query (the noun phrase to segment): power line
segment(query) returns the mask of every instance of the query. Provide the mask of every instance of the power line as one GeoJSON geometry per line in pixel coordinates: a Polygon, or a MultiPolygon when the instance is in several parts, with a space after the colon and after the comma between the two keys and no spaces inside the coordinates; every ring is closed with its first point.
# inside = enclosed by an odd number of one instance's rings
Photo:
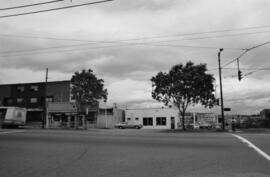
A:
{"type": "MultiPolygon", "coordinates": [[[[270,31],[262,31],[260,32],[241,33],[234,34],[222,35],[210,36],[202,37],[198,37],[192,38],[182,39],[176,40],[178,39],[173,40],[169,40],[159,41],[160,42],[173,42],[182,41],[191,40],[206,39],[214,38],[229,37],[233,37],[237,36],[250,35],[256,34],[269,33],[270,31]]],[[[243,49],[241,50],[245,50],[247,49],[243,49]]]]}
{"type": "Polygon", "coordinates": [[[234,59],[222,66],[222,68],[229,65],[230,64],[239,59],[243,56],[248,52],[252,50],[265,45],[270,43],[270,41],[263,43],[252,47],[250,48],[245,49],[244,52],[241,53],[238,57],[234,59]]]}
{"type": "MultiPolygon", "coordinates": [[[[97,46],[99,47],[89,48],[92,49],[104,48],[113,47],[123,46],[138,45],[143,45],[156,46],[175,47],[197,48],[214,49],[216,49],[220,47],[202,46],[190,46],[182,45],[162,44],[157,44],[160,42],[164,42],[166,41],[161,41],[134,43],[127,43],[123,41],[135,40],[134,39],[130,39],[110,41],[95,41],[76,39],[57,38],[45,37],[36,36],[16,35],[11,35],[13,37],[34,38],[41,38],[57,40],[67,40],[84,42],[88,42],[90,43],[83,44],[73,45],[55,46],[55,47],[32,49],[28,50],[14,51],[2,52],[5,53],[12,53],[25,52],[29,52],[41,50],[55,49],[58,48],[77,47],[90,45],[94,44],[111,43],[121,43],[121,45],[97,46]]],[[[226,48],[224,49],[235,50],[244,50],[244,49],[236,48],[226,48]]],[[[186,39],[180,39],[183,40],[189,40],[193,39],[194,40],[199,38],[188,38],[186,39]]],[[[249,33],[241,33],[241,35],[247,34],[251,34],[249,33]]],[[[254,46],[257,47],[258,47],[265,44],[261,44],[258,46],[254,46]]],[[[10,36],[10,35],[4,34],[1,35],[7,36],[5,35],[10,36]]],[[[247,49],[246,48],[244,52],[244,53],[248,52],[246,51],[247,49]]],[[[254,47],[249,49],[248,50],[254,49],[254,47]]],[[[259,33],[261,32],[257,32],[255,33],[259,33]]]]}
{"type": "Polygon", "coordinates": [[[268,70],[270,70],[269,66],[268,68],[259,68],[247,73],[244,75],[245,77],[259,71],[268,70]]]}
{"type": "Polygon", "coordinates": [[[67,46],[59,46],[51,47],[40,49],[23,50],[19,51],[14,51],[2,52],[2,54],[9,54],[7,55],[3,55],[0,57],[7,57],[22,56],[26,55],[47,53],[64,52],[68,52],[82,50],[100,49],[104,48],[119,47],[123,47],[139,45],[153,46],[160,47],[173,47],[192,48],[197,48],[208,49],[212,49],[216,50],[217,48],[218,47],[202,46],[194,46],[176,45],[163,44],[147,43],[120,43],[122,44],[114,45],[100,46],[92,47],[85,49],[71,49],[63,50],[51,51],[47,51],[45,50],[56,49],[60,49],[68,47],[86,46],[84,45],[86,44],[67,46]],[[24,53],[25,52],[27,53],[24,53]],[[21,53],[23,54],[20,54],[21,53]]]}
{"type": "MultiPolygon", "coordinates": [[[[145,37],[137,38],[133,38],[118,40],[119,41],[126,41],[141,40],[156,39],[161,38],[180,37],[194,35],[206,34],[217,33],[234,31],[245,30],[255,29],[262,28],[269,28],[270,26],[258,26],[254,27],[238,28],[234,29],[216,30],[203,32],[199,32],[187,33],[171,35],[165,35],[145,37]]],[[[20,35],[4,34],[0,34],[0,36],[12,37],[27,38],[39,39],[58,40],[68,41],[83,42],[94,42],[92,43],[99,42],[105,42],[103,41],[91,41],[82,39],[64,38],[47,37],[30,35],[20,35]]],[[[233,34],[236,35],[245,35],[262,33],[266,33],[270,32],[270,31],[256,31],[258,32],[248,33],[243,33],[233,34]]],[[[199,39],[212,38],[210,35],[210,37],[208,36],[209,37],[185,39],[188,40],[199,39]]],[[[215,37],[227,37],[225,36],[212,36],[215,37]]],[[[113,41],[104,41],[107,42],[115,42],[113,41]]]]}
{"type": "MultiPolygon", "coordinates": [[[[270,26],[268,25],[264,25],[266,26],[261,26],[247,27],[231,29],[217,30],[201,32],[185,33],[183,34],[169,35],[158,36],[146,37],[140,39],[144,39],[161,38],[165,38],[172,37],[183,36],[196,35],[205,34],[218,33],[229,32],[236,31],[249,30],[263,28],[269,28],[270,26]]],[[[134,40],[139,40],[135,38],[134,38],[134,40]]]]}
{"type": "MultiPolygon", "coordinates": [[[[46,50],[59,48],[74,47],[84,46],[93,44],[112,43],[121,43],[123,44],[119,45],[101,46],[90,48],[91,49],[105,48],[112,47],[136,45],[144,45],[155,46],[174,47],[178,47],[195,48],[216,49],[219,47],[201,46],[189,46],[181,45],[163,44],[159,44],[157,43],[168,42],[172,40],[163,41],[159,41],[139,43],[122,43],[123,42],[126,41],[139,40],[144,38],[137,38],[120,40],[110,41],[92,41],[88,40],[60,38],[46,37],[22,35],[20,35],[0,34],[0,35],[5,36],[17,37],[28,38],[32,38],[58,40],[76,41],[85,42],[90,42],[86,44],[70,45],[60,46],[45,48],[16,51],[12,51],[4,52],[2,53],[12,53],[29,52],[41,50],[46,50]]],[[[177,40],[173,40],[173,41],[192,40],[210,38],[221,37],[228,36],[232,36],[245,35],[262,33],[266,32],[270,32],[270,31],[263,31],[263,32],[243,33],[234,34],[228,35],[210,36],[197,38],[189,38],[177,40]]],[[[266,44],[260,44],[260,45],[253,47],[249,49],[231,48],[226,48],[224,49],[235,50],[245,50],[243,54],[241,54],[238,58],[248,51],[260,46],[264,45],[266,44]]],[[[199,34],[201,33],[185,33],[187,34],[182,34],[185,35],[199,34]]],[[[247,28],[244,29],[256,28],[260,28],[258,27],[251,27],[247,28]]],[[[8,55],[5,57],[10,56],[19,56],[17,55],[8,55]]],[[[201,34],[206,33],[207,32],[201,32],[203,33],[201,34]]],[[[269,27],[267,26],[262,26],[265,27],[269,27]]]]}
{"type": "Polygon", "coordinates": [[[65,0],[53,0],[55,1],[50,1],[38,3],[25,5],[12,7],[5,8],[1,8],[0,11],[9,10],[21,8],[29,7],[42,5],[54,3],[63,1],[65,0]]]}
{"type": "Polygon", "coordinates": [[[109,2],[110,1],[114,1],[112,0],[104,0],[102,1],[98,1],[87,3],[75,5],[62,7],[49,9],[36,11],[21,13],[8,15],[0,16],[0,18],[3,18],[12,17],[26,15],[40,13],[52,11],[61,10],[71,8],[90,5],[101,3],[109,2]]]}
{"type": "MultiPolygon", "coordinates": [[[[270,70],[270,68],[268,67],[264,68],[241,68],[241,70],[270,70]]],[[[238,68],[221,68],[223,69],[234,70],[238,70],[238,68]]]]}
{"type": "MultiPolygon", "coordinates": [[[[169,42],[169,40],[165,41],[159,41],[139,43],[127,43],[123,41],[135,40],[134,39],[130,39],[110,41],[94,41],[77,39],[73,39],[57,38],[46,37],[46,39],[61,40],[67,40],[85,42],[90,42],[90,44],[88,43],[86,44],[70,45],[61,46],[51,47],[52,49],[57,48],[75,47],[80,46],[84,46],[93,44],[112,43],[121,43],[123,44],[119,45],[102,46],[91,48],[92,49],[101,48],[116,47],[120,46],[139,45],[161,46],[173,47],[177,47],[196,48],[214,49],[218,49],[220,47],[202,46],[189,46],[183,45],[163,44],[159,44],[157,43],[169,42]]],[[[41,49],[34,49],[23,51],[10,51],[5,53],[18,52],[27,52],[32,50],[36,51],[37,50],[46,50],[51,48],[45,48],[41,49]]],[[[22,37],[38,38],[42,38],[44,37],[33,36],[17,35],[13,35],[11,36],[22,37]]],[[[186,38],[188,39],[182,39],[176,41],[193,40],[198,39],[202,39],[203,38],[186,38]]],[[[223,49],[236,50],[243,50],[245,49],[235,48],[225,48],[223,49]]],[[[242,33],[239,35],[248,35],[252,33],[250,33],[242,33]]],[[[204,40],[206,38],[211,38],[218,37],[216,36],[208,37],[203,37],[204,40]]],[[[234,35],[229,35],[230,36],[235,36],[240,34],[236,34],[234,35]]],[[[227,36],[229,36],[227,35],[223,35],[222,37],[227,36]]],[[[256,34],[262,32],[255,32],[256,34]]],[[[218,36],[219,37],[221,37],[222,36],[218,36]]],[[[249,49],[250,50],[254,48],[249,49]]],[[[175,41],[177,40],[172,40],[175,41]]],[[[245,50],[244,53],[246,52],[245,50]]]]}

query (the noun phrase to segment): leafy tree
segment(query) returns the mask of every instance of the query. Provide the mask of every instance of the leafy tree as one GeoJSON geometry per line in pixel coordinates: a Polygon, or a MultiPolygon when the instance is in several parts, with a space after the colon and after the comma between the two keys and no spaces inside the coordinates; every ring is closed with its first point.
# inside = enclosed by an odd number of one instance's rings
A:
{"type": "Polygon", "coordinates": [[[215,79],[214,79],[213,75],[205,73],[207,72],[206,64],[193,65],[195,64],[190,61],[185,64],[187,65],[179,64],[174,66],[170,69],[169,73],[160,72],[155,76],[151,78],[153,90],[152,93],[152,97],[160,102],[162,102],[167,106],[168,104],[172,104],[178,108],[179,113],[182,117],[182,127],[185,131],[185,121],[184,117],[188,106],[193,105],[200,103],[206,107],[212,108],[216,101],[215,97],[213,93],[214,91],[214,87],[213,83],[215,79]]]}
{"type": "Polygon", "coordinates": [[[103,99],[106,103],[108,92],[107,94],[107,89],[104,89],[104,80],[102,79],[98,79],[91,69],[85,70],[84,69],[80,72],[75,72],[71,79],[71,85],[72,85],[71,89],[71,93],[76,102],[76,104],[78,111],[82,111],[81,109],[83,105],[91,105],[93,106],[98,104],[98,100],[99,100],[103,99]]]}

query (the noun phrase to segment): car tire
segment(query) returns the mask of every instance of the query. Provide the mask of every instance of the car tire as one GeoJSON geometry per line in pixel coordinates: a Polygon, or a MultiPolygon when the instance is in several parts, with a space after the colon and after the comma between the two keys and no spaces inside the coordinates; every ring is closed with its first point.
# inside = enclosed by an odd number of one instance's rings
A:
{"type": "Polygon", "coordinates": [[[139,126],[135,126],[136,129],[140,129],[140,127],[139,126]]]}
{"type": "Polygon", "coordinates": [[[119,126],[119,129],[123,129],[123,127],[121,126],[119,126]]]}

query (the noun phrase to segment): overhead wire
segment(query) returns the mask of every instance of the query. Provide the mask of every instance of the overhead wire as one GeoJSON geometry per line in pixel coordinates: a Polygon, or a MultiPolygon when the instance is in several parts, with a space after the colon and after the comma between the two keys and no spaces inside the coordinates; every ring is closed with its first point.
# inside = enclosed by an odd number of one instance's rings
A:
{"type": "Polygon", "coordinates": [[[266,41],[268,42],[265,42],[261,44],[255,46],[245,49],[244,50],[239,56],[227,63],[222,66],[222,68],[229,65],[230,64],[237,60],[238,60],[248,52],[259,47],[266,45],[270,43],[270,41],[266,41]]]}
{"type": "Polygon", "coordinates": [[[259,71],[268,70],[270,70],[270,67],[266,68],[259,68],[247,73],[244,75],[245,77],[259,71]]]}
{"type": "MultiPolygon", "coordinates": [[[[17,51],[13,51],[1,52],[4,53],[9,53],[16,52],[14,53],[23,52],[29,52],[41,50],[45,50],[58,48],[77,47],[90,45],[95,44],[115,43],[119,43],[121,44],[105,46],[101,46],[90,48],[88,49],[96,49],[100,48],[117,47],[121,46],[142,45],[157,46],[172,47],[176,47],[195,48],[216,49],[220,48],[219,47],[205,46],[189,46],[185,45],[169,44],[158,44],[164,42],[170,42],[168,41],[160,41],[133,43],[135,42],[129,43],[123,41],[129,41],[129,39],[122,40],[106,41],[94,41],[77,39],[57,38],[45,37],[45,38],[45,39],[60,40],[67,40],[85,42],[89,42],[84,44],[71,45],[57,46],[45,48],[32,49],[26,50],[17,51]]],[[[14,37],[33,38],[44,38],[44,37],[36,36],[18,35],[10,35],[14,37]]],[[[185,39],[180,39],[181,41],[188,40],[193,40],[200,39],[202,38],[183,38],[185,39]]],[[[231,50],[244,50],[240,48],[228,48],[230,47],[224,49],[231,50]]],[[[241,33],[242,36],[245,33],[241,33]]],[[[209,39],[209,37],[213,38],[210,36],[208,36],[209,39]]],[[[236,36],[238,35],[234,35],[232,36],[236,36]]],[[[131,39],[131,41],[133,40],[135,39],[131,39]]],[[[246,34],[251,34],[249,33],[248,33],[246,34]]]]}
{"type": "Polygon", "coordinates": [[[52,11],[67,9],[72,8],[78,7],[91,5],[95,4],[108,2],[111,1],[115,1],[113,0],[103,0],[101,1],[97,1],[88,3],[73,5],[61,7],[48,9],[43,10],[35,11],[20,13],[15,14],[5,15],[0,16],[0,18],[5,18],[18,16],[27,15],[40,13],[52,11]]]}
{"type": "MultiPolygon", "coordinates": [[[[91,44],[108,43],[117,43],[121,42],[139,40],[146,39],[153,39],[169,37],[174,37],[178,36],[178,37],[191,35],[206,34],[229,31],[247,30],[254,29],[262,28],[266,28],[270,27],[270,26],[266,25],[264,26],[259,26],[240,28],[235,29],[217,30],[204,32],[186,33],[179,35],[156,36],[139,38],[134,38],[118,40],[106,41],[98,41],[88,40],[69,38],[61,38],[49,37],[30,35],[20,35],[4,34],[0,34],[0,36],[9,37],[23,38],[44,39],[53,40],[81,42],[89,42],[85,44],[73,45],[67,45],[63,46],[51,47],[49,47],[53,49],[56,48],[60,48],[71,47],[82,46],[91,44]]],[[[175,45],[165,44],[167,45],[161,44],[152,44],[154,43],[165,42],[169,42],[173,40],[165,40],[167,41],[162,41],[146,42],[138,44],[133,44],[127,43],[127,45],[144,45],[161,46],[182,47],[199,48],[203,48],[216,49],[219,47],[199,46],[193,46],[175,45]]],[[[174,40],[173,41],[195,40],[200,39],[223,37],[228,36],[228,35],[220,35],[218,36],[211,36],[195,38],[190,38],[174,40]]],[[[237,34],[230,35],[229,36],[248,35],[252,33],[250,33],[239,33],[237,34]]],[[[245,49],[235,48],[225,48],[228,50],[243,50],[245,49]]],[[[32,49],[33,51],[42,50],[46,50],[50,48],[42,48],[40,49],[32,49]]],[[[262,32],[254,32],[251,34],[265,33],[266,31],[262,32]]],[[[15,52],[27,52],[30,50],[26,50],[24,51],[14,51],[15,52]]],[[[115,47],[119,46],[120,45],[115,46],[114,45],[112,46],[104,46],[107,47],[115,47]]],[[[9,52],[3,52],[6,53],[11,53],[12,51],[7,51],[9,52]]]]}
{"type": "Polygon", "coordinates": [[[55,1],[51,1],[36,3],[30,4],[18,6],[4,8],[0,8],[0,11],[2,11],[16,9],[28,7],[37,6],[48,4],[50,4],[60,2],[65,0],[53,0],[55,1]]]}
{"type": "MultiPolygon", "coordinates": [[[[142,45],[163,46],[182,47],[201,48],[207,48],[218,49],[218,47],[214,47],[206,46],[207,47],[201,46],[190,46],[167,44],[160,44],[158,43],[172,42],[190,40],[194,40],[211,38],[226,37],[235,37],[233,36],[256,34],[261,33],[263,32],[255,32],[253,33],[244,33],[231,35],[227,35],[211,36],[206,37],[190,38],[174,40],[165,40],[149,42],[139,43],[123,43],[119,45],[116,45],[104,46],[105,48],[110,47],[115,47],[122,46],[126,44],[127,46],[130,45],[142,45]]],[[[91,41],[87,40],[92,44],[105,43],[117,43],[121,42],[128,41],[128,38],[127,40],[105,41],[91,41]]],[[[242,53],[246,53],[248,49],[236,48],[230,48],[228,47],[223,49],[236,50],[246,50],[242,53]]],[[[71,39],[73,41],[88,41],[86,40],[81,40],[71,39]]],[[[78,46],[88,45],[90,44],[78,44],[78,46]]],[[[65,39],[61,39],[58,40],[69,40],[69,39],[65,39]]],[[[227,65],[233,62],[232,60],[230,63],[226,64],[227,65]]],[[[55,38],[53,39],[57,39],[57,40],[59,39],[55,38]]],[[[69,46],[65,46],[63,47],[67,47],[69,46]]],[[[269,32],[270,32],[270,31],[266,31],[269,32]]],[[[76,45],[71,45],[74,46],[76,45]]],[[[100,48],[99,46],[98,48],[100,48]]],[[[242,54],[241,55],[242,57],[242,54]]]]}
{"type": "MultiPolygon", "coordinates": [[[[212,49],[217,49],[217,47],[201,46],[194,46],[176,45],[163,44],[145,43],[123,43],[121,44],[115,45],[99,46],[93,47],[89,47],[85,49],[80,48],[63,50],[51,51],[46,51],[46,50],[53,49],[61,49],[64,47],[62,46],[58,46],[45,48],[41,49],[31,50],[12,51],[2,52],[2,54],[8,54],[6,55],[0,55],[0,57],[6,57],[21,56],[34,54],[51,53],[60,52],[58,51],[64,52],[68,52],[80,50],[86,50],[99,49],[117,47],[124,47],[136,45],[142,45],[162,47],[176,47],[189,48],[193,48],[212,49]],[[45,50],[45,51],[42,52],[42,50],[45,50]],[[22,53],[25,52],[27,53],[22,53]],[[17,51],[17,55],[16,53],[17,51]],[[36,53],[37,52],[39,53],[36,53]]],[[[79,45],[76,45],[70,46],[72,45],[68,46],[66,46],[63,48],[70,47],[75,47],[79,45]]]]}
{"type": "MultiPolygon", "coordinates": [[[[201,32],[185,33],[181,34],[169,35],[150,36],[146,37],[134,38],[116,40],[119,41],[124,41],[143,40],[154,39],[163,38],[178,37],[198,35],[205,34],[218,33],[227,32],[247,30],[254,29],[265,28],[269,28],[270,26],[270,24],[268,27],[267,25],[265,26],[247,27],[243,28],[229,29],[221,30],[217,30],[201,32]]],[[[13,37],[27,38],[40,39],[56,40],[82,42],[94,42],[92,43],[99,42],[115,42],[113,41],[92,41],[80,39],[68,38],[61,38],[49,37],[30,35],[20,35],[6,34],[0,33],[0,36],[13,37]]],[[[266,33],[270,32],[270,31],[259,31],[251,33],[247,33],[233,34],[236,35],[245,35],[262,33],[266,33]]],[[[226,36],[217,36],[220,37],[228,37],[226,36]]],[[[190,39],[188,40],[194,40],[192,39],[194,38],[190,39]]],[[[205,37],[203,38],[208,38],[206,37],[205,37]]],[[[198,39],[196,38],[195,38],[193,39],[198,39]]]]}

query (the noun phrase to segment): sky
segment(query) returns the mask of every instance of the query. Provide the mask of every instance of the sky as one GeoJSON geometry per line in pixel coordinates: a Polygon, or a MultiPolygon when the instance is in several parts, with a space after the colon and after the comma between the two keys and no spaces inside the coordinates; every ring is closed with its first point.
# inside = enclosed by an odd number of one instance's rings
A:
{"type": "MultiPolygon", "coordinates": [[[[216,79],[216,96],[219,97],[218,59],[217,54],[220,48],[225,48],[221,54],[222,76],[224,106],[231,108],[231,113],[255,114],[266,108],[270,108],[270,62],[269,58],[270,24],[270,1],[266,0],[142,0],[119,0],[67,9],[27,15],[1,18],[2,16],[49,9],[94,2],[96,0],[69,0],[43,5],[7,10],[1,10],[5,8],[50,1],[48,0],[1,0],[0,5],[0,84],[34,82],[45,82],[45,70],[49,68],[49,81],[69,80],[74,73],[83,69],[92,69],[98,78],[104,79],[105,86],[108,90],[108,104],[116,103],[122,108],[143,108],[160,107],[164,105],[152,99],[150,78],[160,72],[168,72],[173,65],[190,61],[196,64],[206,63],[209,71],[216,79]],[[239,58],[239,62],[244,78],[239,82],[237,76],[237,61],[231,62],[243,53],[247,49],[251,49],[239,58]]],[[[220,111],[219,107],[209,110],[197,105],[189,107],[190,111],[220,111]]]]}

